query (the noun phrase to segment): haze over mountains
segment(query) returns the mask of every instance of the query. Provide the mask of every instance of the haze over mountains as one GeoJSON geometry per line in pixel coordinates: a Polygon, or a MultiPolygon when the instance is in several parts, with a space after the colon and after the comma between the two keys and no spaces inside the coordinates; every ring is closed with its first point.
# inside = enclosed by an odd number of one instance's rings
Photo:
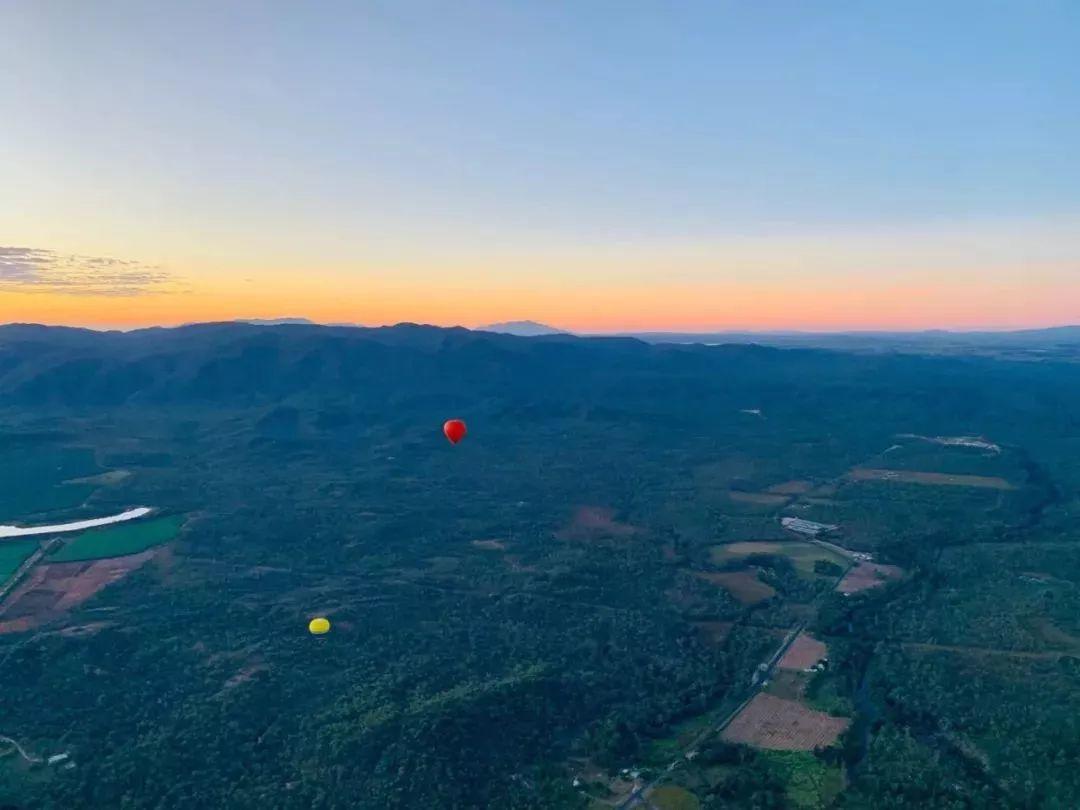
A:
{"type": "MultiPolygon", "coordinates": [[[[575,335],[581,337],[624,337],[654,344],[751,344],[784,348],[820,348],[852,352],[902,352],[920,354],[972,354],[1030,360],[1056,359],[1071,361],[1080,360],[1080,325],[1065,325],[1048,328],[994,331],[953,331],[947,330],[810,332],[794,330],[753,332],[747,331],[681,332],[677,331],[621,332],[602,334],[575,335]]],[[[575,336],[573,332],[530,320],[496,322],[471,331],[526,337],[575,336]]],[[[343,323],[319,324],[305,317],[284,317],[268,319],[240,319],[230,322],[260,327],[287,326],[370,329],[360,324],[343,323]]],[[[210,325],[206,324],[186,324],[183,329],[210,325]]],[[[139,334],[152,329],[133,330],[139,334]]]]}
{"type": "Polygon", "coordinates": [[[372,328],[285,324],[210,323],[182,327],[113,332],[31,325],[0,326],[0,400],[25,404],[113,404],[149,400],[276,398],[292,395],[341,395],[363,398],[394,383],[394,396],[458,397],[503,388],[542,399],[549,380],[581,374],[573,389],[599,393],[608,377],[619,372],[646,375],[684,374],[691,366],[738,374],[746,384],[815,374],[826,361],[845,373],[873,362],[858,355],[980,354],[1029,360],[1076,362],[1080,354],[1077,328],[972,337],[959,341],[955,335],[877,336],[743,335],[743,346],[731,335],[715,335],[720,346],[700,345],[706,340],[678,341],[686,335],[651,336],[649,341],[629,336],[591,337],[557,334],[529,337],[411,324],[372,328]],[[864,348],[841,363],[820,352],[785,352],[758,344],[770,343],[791,348],[864,348]]]}
{"type": "Polygon", "coordinates": [[[567,331],[544,324],[529,320],[513,321],[501,322],[478,327],[478,331],[485,331],[522,336],[534,336],[558,334],[571,334],[567,331]]]}
{"type": "MultiPolygon", "coordinates": [[[[1080,347],[1080,326],[1067,325],[1058,327],[1017,330],[983,331],[922,330],[916,331],[870,330],[823,332],[795,330],[756,331],[622,331],[595,334],[634,338],[651,343],[757,344],[771,346],[830,348],[841,350],[903,350],[935,352],[985,348],[1059,348],[1080,347]]],[[[532,321],[514,321],[483,326],[478,330],[525,336],[575,333],[532,321]]]]}

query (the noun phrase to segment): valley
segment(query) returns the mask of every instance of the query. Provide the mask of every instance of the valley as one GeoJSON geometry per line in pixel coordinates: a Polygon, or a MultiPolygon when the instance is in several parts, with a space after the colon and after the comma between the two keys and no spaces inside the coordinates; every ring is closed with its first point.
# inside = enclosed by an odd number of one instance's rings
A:
{"type": "Polygon", "coordinates": [[[4,705],[0,729],[33,755],[70,752],[70,770],[0,754],[0,800],[70,807],[217,804],[334,808],[358,794],[372,807],[713,807],[1042,806],[1048,796],[1080,796],[1072,770],[1054,763],[1074,757],[1080,557],[1072,516],[1078,511],[1080,424],[1057,404],[1080,394],[1080,381],[1053,365],[734,347],[679,347],[555,336],[529,339],[409,326],[386,330],[218,324],[146,336],[59,339],[0,327],[0,472],[28,494],[0,513],[7,525],[63,527],[153,503],[154,513],[114,524],[0,540],[5,571],[41,554],[0,602],[0,674],[21,699],[4,705]],[[51,385],[61,367],[91,357],[97,369],[78,390],[51,385]],[[467,417],[470,435],[455,448],[439,432],[447,412],[467,417]],[[333,623],[326,637],[309,636],[306,622],[318,614],[333,623]],[[155,775],[141,781],[118,777],[135,767],[155,775]],[[924,437],[986,437],[977,442],[927,441],[924,437]],[[128,374],[153,358],[157,374],[128,374]]]}

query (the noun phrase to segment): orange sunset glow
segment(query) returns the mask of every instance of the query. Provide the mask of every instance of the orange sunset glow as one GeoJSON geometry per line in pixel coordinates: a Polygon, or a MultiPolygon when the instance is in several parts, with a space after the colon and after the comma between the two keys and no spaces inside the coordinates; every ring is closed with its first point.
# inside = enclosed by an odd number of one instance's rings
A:
{"type": "Polygon", "coordinates": [[[436,285],[419,288],[367,285],[346,291],[310,286],[255,287],[247,289],[195,288],[182,293],[148,293],[134,300],[126,297],[95,298],[49,293],[0,293],[0,309],[6,321],[121,329],[256,317],[280,317],[300,314],[318,322],[378,325],[407,321],[472,327],[516,317],[526,317],[582,333],[644,330],[847,330],[953,328],[1020,328],[1068,322],[1076,317],[1074,300],[1080,295],[1080,284],[1074,284],[1066,297],[1042,294],[1017,283],[973,290],[964,285],[919,285],[883,284],[852,289],[838,286],[804,291],[793,297],[783,284],[627,285],[614,290],[597,287],[564,288],[548,285],[478,291],[436,285]]]}
{"type": "Polygon", "coordinates": [[[583,41],[555,37],[539,6],[412,21],[406,11],[350,10],[339,20],[289,8],[268,25],[238,23],[226,31],[196,11],[132,11],[108,24],[85,7],[57,17],[26,5],[6,22],[11,49],[0,71],[0,87],[13,110],[0,135],[8,194],[0,195],[0,321],[126,329],[238,318],[304,317],[322,323],[476,325],[526,318],[582,333],[639,330],[817,330],[1002,329],[1080,322],[1080,176],[1073,156],[1080,131],[1066,111],[1077,90],[1052,50],[998,47],[996,60],[957,57],[954,36],[927,43],[919,57],[887,27],[866,40],[837,33],[835,46],[796,64],[805,31],[792,20],[758,16],[708,21],[712,39],[698,37],[699,26],[639,9],[615,26],[598,10],[567,24],[583,41]],[[299,26],[319,48],[300,48],[291,27],[299,26]],[[935,80],[914,82],[909,75],[929,69],[935,80]]]}

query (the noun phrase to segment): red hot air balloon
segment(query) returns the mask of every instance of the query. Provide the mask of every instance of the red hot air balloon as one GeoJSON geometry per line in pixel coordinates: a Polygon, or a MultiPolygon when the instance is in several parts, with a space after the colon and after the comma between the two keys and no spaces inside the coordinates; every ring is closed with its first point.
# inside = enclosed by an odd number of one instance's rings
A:
{"type": "Polygon", "coordinates": [[[445,422],[443,428],[444,435],[452,444],[456,445],[466,436],[467,430],[465,422],[459,419],[452,419],[445,422]]]}

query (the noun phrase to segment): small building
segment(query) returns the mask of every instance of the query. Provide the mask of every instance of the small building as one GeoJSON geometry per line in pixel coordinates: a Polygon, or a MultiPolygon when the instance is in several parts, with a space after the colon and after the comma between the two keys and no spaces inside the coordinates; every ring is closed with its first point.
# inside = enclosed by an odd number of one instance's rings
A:
{"type": "Polygon", "coordinates": [[[835,525],[819,523],[801,518],[791,517],[783,517],[780,519],[783,527],[788,530],[811,537],[816,537],[822,534],[827,534],[836,531],[839,527],[835,525]]]}

